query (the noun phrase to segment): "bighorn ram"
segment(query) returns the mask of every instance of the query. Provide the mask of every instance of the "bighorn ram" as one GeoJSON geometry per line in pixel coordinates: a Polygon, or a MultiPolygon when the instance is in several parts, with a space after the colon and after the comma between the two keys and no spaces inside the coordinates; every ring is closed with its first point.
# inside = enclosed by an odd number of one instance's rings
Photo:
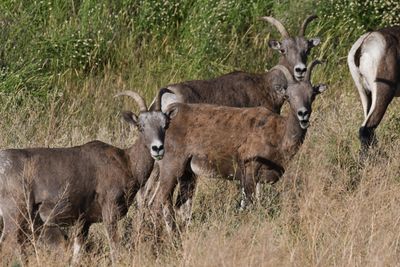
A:
{"type": "MultiPolygon", "coordinates": [[[[83,145],[69,148],[51,148],[9,149],[0,151],[0,213],[3,217],[4,227],[0,241],[1,245],[8,244],[23,245],[29,222],[34,224],[36,234],[43,230],[47,242],[54,244],[64,241],[64,236],[59,227],[72,225],[79,222],[82,227],[74,242],[74,260],[88,234],[90,224],[98,222],[104,222],[108,239],[111,246],[111,257],[114,263],[117,243],[117,220],[125,215],[137,192],[146,181],[152,170],[155,159],[161,159],[164,153],[163,144],[165,131],[168,121],[167,117],[160,111],[149,111],[142,97],[133,91],[126,91],[116,95],[124,95],[132,97],[139,104],[140,112],[138,116],[130,112],[124,112],[123,116],[126,121],[138,128],[139,134],[137,140],[130,148],[121,149],[99,141],[93,141],[83,145]]],[[[157,101],[156,110],[160,110],[160,101],[157,101]]]]}
{"type": "Polygon", "coordinates": [[[263,107],[247,108],[239,108],[198,104],[173,103],[167,108],[166,112],[170,118],[170,122],[165,139],[165,146],[166,152],[163,160],[158,162],[160,170],[160,184],[152,204],[157,215],[164,213],[168,226],[173,226],[172,192],[179,181],[182,190],[177,202],[183,204],[191,200],[193,194],[196,176],[219,177],[240,180],[247,200],[251,201],[258,181],[269,182],[276,182],[284,172],[289,160],[295,155],[304,140],[307,130],[311,113],[311,107],[316,95],[327,89],[324,85],[312,86],[310,81],[312,69],[319,61],[313,61],[309,67],[303,81],[297,82],[293,80],[290,72],[286,67],[279,65],[274,67],[274,70],[282,72],[288,81],[288,88],[279,91],[288,101],[290,105],[290,112],[288,117],[281,116],[263,107]]]}
{"type": "Polygon", "coordinates": [[[400,26],[395,26],[382,29],[364,34],[353,45],[348,55],[348,63],[350,71],[360,96],[363,108],[365,119],[359,131],[359,137],[361,144],[361,148],[360,155],[363,160],[369,147],[374,144],[376,140],[374,132],[382,119],[389,104],[392,100],[394,96],[400,96],[400,26]]]}
{"type": "MultiPolygon", "coordinates": [[[[248,107],[263,106],[279,114],[284,101],[283,95],[278,93],[276,89],[282,89],[287,87],[287,79],[281,72],[274,70],[265,73],[257,74],[236,71],[210,80],[202,80],[188,81],[167,86],[168,92],[163,93],[162,98],[162,110],[164,111],[168,105],[175,102],[190,103],[203,103],[237,107],[248,107]]],[[[269,40],[269,46],[280,53],[280,57],[279,64],[285,66],[294,76],[299,81],[303,79],[307,69],[306,64],[307,58],[312,48],[320,43],[320,39],[316,38],[306,39],[304,35],[308,24],[318,16],[313,15],[306,18],[300,28],[298,36],[291,37],[286,29],[280,21],[272,17],[266,16],[260,19],[270,23],[275,26],[283,37],[281,42],[274,40],[269,40]]],[[[155,187],[153,184],[155,178],[150,178],[142,197],[146,198],[150,190],[155,187]]]]}

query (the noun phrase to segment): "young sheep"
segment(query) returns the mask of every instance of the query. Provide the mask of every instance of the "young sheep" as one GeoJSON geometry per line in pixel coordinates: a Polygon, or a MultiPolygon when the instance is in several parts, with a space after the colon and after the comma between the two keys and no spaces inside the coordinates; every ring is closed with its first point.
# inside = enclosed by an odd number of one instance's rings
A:
{"type": "MultiPolygon", "coordinates": [[[[171,120],[166,134],[165,143],[166,153],[162,161],[159,161],[160,175],[160,184],[152,204],[157,215],[164,213],[169,231],[174,225],[174,216],[172,210],[172,195],[175,187],[179,181],[182,191],[177,200],[179,206],[186,205],[190,207],[194,189],[196,176],[217,177],[240,180],[247,200],[252,201],[257,181],[268,182],[275,182],[281,177],[289,161],[296,153],[303,142],[308,128],[311,111],[311,107],[316,95],[327,89],[325,85],[312,86],[310,81],[312,69],[319,61],[313,61],[309,67],[304,80],[299,82],[294,81],[289,71],[283,66],[279,65],[273,68],[281,71],[289,81],[288,88],[282,92],[290,105],[290,111],[288,117],[284,117],[262,107],[252,108],[238,108],[208,105],[173,103],[166,111],[171,120]]],[[[186,209],[186,218],[190,213],[190,209],[186,209]]]]}
{"type": "MultiPolygon", "coordinates": [[[[166,116],[160,111],[148,111],[145,101],[136,92],[126,91],[116,96],[125,95],[132,97],[140,107],[140,112],[138,116],[130,112],[123,112],[124,119],[139,129],[139,136],[135,143],[127,149],[121,149],[99,141],[93,141],[83,145],[69,148],[52,148],[8,149],[0,151],[0,213],[3,217],[4,227],[0,241],[0,245],[24,245],[29,224],[34,224],[34,234],[43,233],[47,243],[54,245],[64,242],[64,236],[59,226],[71,226],[78,222],[82,225],[81,230],[74,242],[74,260],[87,236],[90,225],[97,222],[105,223],[106,233],[111,247],[110,252],[113,263],[115,263],[117,242],[117,221],[127,213],[136,193],[146,181],[154,165],[154,159],[162,159],[164,152],[163,145],[165,130],[168,121],[166,116]]],[[[160,110],[159,100],[156,109],[160,110]]]]}

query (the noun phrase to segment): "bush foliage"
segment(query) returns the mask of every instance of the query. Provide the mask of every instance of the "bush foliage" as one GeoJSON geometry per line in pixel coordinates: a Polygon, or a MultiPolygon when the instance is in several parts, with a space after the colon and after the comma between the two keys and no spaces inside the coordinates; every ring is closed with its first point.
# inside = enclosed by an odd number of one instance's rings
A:
{"type": "MultiPolygon", "coordinates": [[[[266,41],[270,34],[277,36],[276,29],[256,19],[262,15],[272,15],[282,20],[294,33],[305,15],[316,12],[320,17],[319,22],[311,24],[311,31],[320,33],[329,32],[328,40],[348,36],[349,28],[352,36],[346,40],[354,40],[358,34],[368,29],[399,23],[400,2],[396,1],[323,0],[291,1],[234,1],[230,0],[216,1],[203,0],[169,1],[141,0],[109,1],[56,1],[21,1],[5,0],[0,3],[1,48],[0,92],[11,93],[21,89],[32,94],[43,96],[53,89],[60,77],[69,72],[75,73],[77,78],[84,80],[88,74],[102,74],[106,65],[116,70],[123,68],[135,68],[141,61],[154,60],[148,54],[156,53],[161,58],[158,71],[162,71],[169,67],[183,66],[180,74],[187,79],[214,76],[235,69],[261,71],[272,64],[270,58],[276,56],[267,49],[266,41]],[[134,52],[135,57],[128,56],[134,52]],[[130,61],[123,60],[130,57],[130,61]]],[[[348,49],[348,43],[337,48],[342,56],[348,49]]]]}

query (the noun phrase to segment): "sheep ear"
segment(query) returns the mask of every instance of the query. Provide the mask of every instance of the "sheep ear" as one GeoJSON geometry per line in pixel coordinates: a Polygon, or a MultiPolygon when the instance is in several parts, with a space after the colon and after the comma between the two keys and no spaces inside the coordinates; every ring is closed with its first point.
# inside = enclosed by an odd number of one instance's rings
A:
{"type": "Polygon", "coordinates": [[[312,38],[308,40],[308,41],[310,48],[314,47],[320,44],[321,40],[319,37],[314,37],[316,38],[312,38]]]}
{"type": "Polygon", "coordinates": [[[129,111],[124,111],[122,114],[123,119],[130,124],[131,124],[137,127],[138,123],[138,118],[133,112],[129,111]]]}
{"type": "Polygon", "coordinates": [[[179,110],[179,108],[175,106],[169,108],[168,109],[165,113],[166,116],[171,119],[171,118],[175,117],[179,110]]]}
{"type": "Polygon", "coordinates": [[[319,84],[314,86],[313,85],[313,89],[316,94],[322,93],[323,92],[328,89],[328,86],[325,84],[319,84]]]}
{"type": "Polygon", "coordinates": [[[273,40],[269,40],[268,43],[269,47],[275,50],[281,50],[281,43],[279,41],[273,40]]]}
{"type": "Polygon", "coordinates": [[[286,92],[286,89],[288,89],[280,85],[276,85],[275,84],[274,89],[277,93],[281,95],[286,99],[288,98],[288,96],[286,92]]]}

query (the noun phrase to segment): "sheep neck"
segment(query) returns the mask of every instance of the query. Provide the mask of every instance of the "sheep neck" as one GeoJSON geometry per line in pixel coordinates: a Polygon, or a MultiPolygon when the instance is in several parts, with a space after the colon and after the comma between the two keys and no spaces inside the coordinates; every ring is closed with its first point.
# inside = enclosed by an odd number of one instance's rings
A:
{"type": "Polygon", "coordinates": [[[153,168],[154,160],[151,156],[149,149],[145,145],[143,138],[139,136],[135,143],[129,148],[125,150],[129,161],[130,168],[132,175],[141,187],[145,184],[153,168]]]}
{"type": "Polygon", "coordinates": [[[291,111],[286,120],[286,126],[284,135],[282,141],[282,151],[286,161],[290,160],[297,152],[302,144],[306,135],[307,131],[307,129],[303,129],[300,125],[296,115],[295,112],[291,111]]]}

